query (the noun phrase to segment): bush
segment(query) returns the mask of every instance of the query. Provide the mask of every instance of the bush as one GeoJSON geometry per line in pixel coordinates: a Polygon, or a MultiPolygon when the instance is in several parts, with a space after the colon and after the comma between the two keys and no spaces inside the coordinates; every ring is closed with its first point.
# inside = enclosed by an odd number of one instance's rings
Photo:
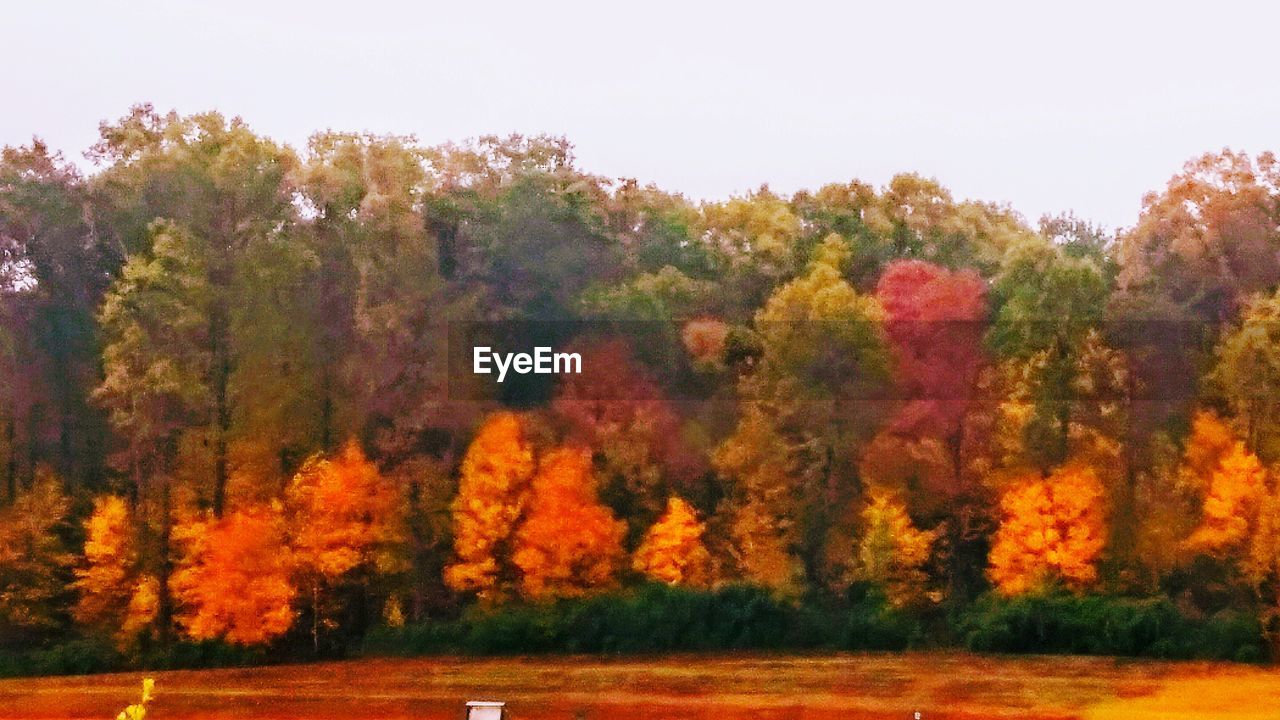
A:
{"type": "Polygon", "coordinates": [[[1037,595],[1007,599],[988,595],[960,614],[956,630],[968,648],[976,651],[1093,654],[1171,658],[1223,659],[1256,662],[1266,657],[1261,627],[1251,614],[1224,611],[1205,620],[1188,619],[1171,602],[1165,598],[1134,599],[1097,596],[1037,595]]]}
{"type": "Polygon", "coordinates": [[[116,670],[124,666],[123,659],[109,644],[89,639],[75,639],[27,651],[0,654],[0,677],[86,674],[116,670]]]}
{"type": "Polygon", "coordinates": [[[715,591],[698,591],[651,584],[631,591],[540,605],[515,605],[473,611],[458,621],[378,630],[367,637],[364,652],[375,654],[417,654],[447,652],[498,654],[554,652],[577,653],[643,653],[710,650],[831,649],[901,649],[915,643],[922,635],[917,621],[905,614],[888,609],[879,598],[869,597],[856,604],[824,607],[781,599],[758,587],[732,586],[715,591]]]}

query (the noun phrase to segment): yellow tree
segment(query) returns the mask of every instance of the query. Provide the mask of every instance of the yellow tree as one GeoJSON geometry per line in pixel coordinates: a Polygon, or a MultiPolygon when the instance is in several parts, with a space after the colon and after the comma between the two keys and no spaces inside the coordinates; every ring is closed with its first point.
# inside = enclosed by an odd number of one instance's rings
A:
{"type": "Polygon", "coordinates": [[[129,645],[142,630],[150,626],[155,619],[158,587],[154,576],[139,574],[136,540],[136,527],[125,500],[114,494],[95,498],[93,512],[84,522],[85,538],[83,563],[75,570],[76,580],[73,585],[79,598],[72,614],[78,623],[111,633],[122,647],[129,645]]]}
{"type": "Polygon", "coordinates": [[[540,460],[537,474],[532,482],[528,516],[515,533],[515,550],[511,558],[521,574],[521,594],[530,599],[577,596],[611,585],[623,555],[622,541],[625,534],[625,524],[615,518],[607,507],[598,501],[589,451],[574,447],[561,447],[546,453],[540,460]]]}
{"type": "Polygon", "coordinates": [[[297,593],[291,579],[291,559],[286,542],[282,513],[278,504],[245,507],[217,518],[187,520],[174,528],[174,537],[184,551],[178,567],[171,577],[171,587],[180,608],[175,620],[192,640],[221,639],[239,645],[263,644],[285,633],[292,625],[295,615],[292,604],[297,593]]]}
{"type": "Polygon", "coordinates": [[[514,576],[509,564],[508,549],[511,536],[524,512],[534,467],[534,453],[519,417],[511,412],[499,412],[489,417],[480,428],[462,461],[458,494],[453,504],[454,544],[455,561],[445,569],[445,581],[454,590],[475,592],[483,599],[494,599],[506,592],[514,576]]]}
{"type": "Polygon", "coordinates": [[[291,547],[299,580],[307,591],[310,599],[313,643],[318,646],[320,630],[334,627],[331,616],[338,603],[335,595],[350,584],[365,587],[373,576],[395,574],[403,569],[400,551],[405,539],[403,508],[400,495],[390,481],[384,478],[355,441],[350,441],[333,457],[315,456],[306,462],[286,488],[285,505],[291,547]]]}
{"type": "Polygon", "coordinates": [[[1235,554],[1243,550],[1249,538],[1251,521],[1255,516],[1266,491],[1266,473],[1256,456],[1246,450],[1244,443],[1237,441],[1229,450],[1209,477],[1208,484],[1204,498],[1201,522],[1186,540],[1186,546],[1195,552],[1216,556],[1235,554]]]}
{"type": "Polygon", "coordinates": [[[988,575],[1003,595],[1015,595],[1029,592],[1056,580],[1075,590],[1081,590],[1097,580],[1096,563],[1106,544],[1105,490],[1095,472],[1085,465],[1066,465],[1044,478],[1037,474],[1016,483],[1005,492],[1000,502],[1001,524],[994,538],[989,558],[988,575]]]}
{"type": "Polygon", "coordinates": [[[706,525],[699,521],[695,510],[686,502],[677,496],[672,496],[668,501],[664,514],[648,531],[633,556],[633,569],[655,580],[672,585],[685,585],[703,588],[710,583],[711,558],[702,540],[706,525]]]}
{"type": "Polygon", "coordinates": [[[875,490],[862,514],[865,530],[857,548],[857,561],[854,578],[881,586],[889,603],[898,607],[917,604],[928,598],[927,591],[928,575],[924,568],[930,557],[937,531],[919,529],[915,527],[902,502],[889,493],[875,490]]]}
{"type": "Polygon", "coordinates": [[[12,503],[0,512],[0,643],[17,643],[58,626],[58,600],[69,578],[73,557],[64,546],[60,533],[70,506],[60,479],[47,468],[39,467],[29,487],[19,489],[12,503]]]}
{"type": "Polygon", "coordinates": [[[799,560],[794,553],[796,502],[793,496],[794,464],[789,447],[757,404],[747,406],[736,432],[715,451],[712,462],[723,476],[736,478],[735,493],[720,510],[729,518],[730,551],[741,575],[747,580],[778,591],[789,592],[798,589],[803,573],[799,560]]]}

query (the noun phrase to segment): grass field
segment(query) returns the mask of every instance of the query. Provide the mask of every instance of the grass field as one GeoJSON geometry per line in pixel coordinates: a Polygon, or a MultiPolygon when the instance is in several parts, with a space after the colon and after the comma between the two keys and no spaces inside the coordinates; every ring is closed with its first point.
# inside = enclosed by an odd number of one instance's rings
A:
{"type": "MultiPolygon", "coordinates": [[[[503,659],[379,659],[268,668],[156,672],[158,694],[147,720],[235,718],[292,719],[458,719],[464,699],[506,699],[514,720],[576,719],[655,720],[699,718],[767,720],[822,718],[911,718],[917,710],[925,720],[994,718],[1172,720],[1211,718],[1280,719],[1280,671],[1238,665],[1154,662],[1072,657],[1002,658],[951,653],[796,656],[681,656],[652,659],[545,658],[503,659]]],[[[0,705],[7,719],[111,718],[135,697],[142,673],[82,677],[0,680],[0,705]]]]}

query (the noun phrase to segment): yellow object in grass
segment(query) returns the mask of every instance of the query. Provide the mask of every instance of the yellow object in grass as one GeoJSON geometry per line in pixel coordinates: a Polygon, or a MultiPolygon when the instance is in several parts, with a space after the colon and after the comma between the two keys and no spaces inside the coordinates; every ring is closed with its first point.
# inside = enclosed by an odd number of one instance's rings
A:
{"type": "Polygon", "coordinates": [[[118,714],[116,720],[143,720],[146,715],[146,706],[152,700],[155,681],[152,677],[142,680],[142,693],[140,701],[136,704],[130,705],[118,714]]]}

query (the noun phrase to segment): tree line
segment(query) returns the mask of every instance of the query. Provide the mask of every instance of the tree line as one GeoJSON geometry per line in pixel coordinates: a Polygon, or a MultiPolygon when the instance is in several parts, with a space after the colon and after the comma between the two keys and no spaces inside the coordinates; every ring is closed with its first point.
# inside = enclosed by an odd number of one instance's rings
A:
{"type": "Polygon", "coordinates": [[[872,591],[892,610],[927,615],[1001,598],[1048,594],[1169,599],[1189,618],[1248,611],[1269,636],[1280,630],[1280,172],[1273,156],[1219,151],[1192,160],[1161,189],[1148,194],[1134,225],[1114,234],[1067,213],[1030,223],[1004,204],[957,200],[935,180],[903,173],[879,188],[857,180],[784,196],[767,189],[711,203],[579,169],[565,139],[512,135],[427,147],[408,137],[323,131],[295,150],[215,112],[185,116],[142,105],[100,128],[89,175],[39,141],[2,150],[0,175],[0,645],[11,649],[87,635],[133,650],[188,640],[255,646],[294,642],[324,652],[371,630],[615,591],[646,582],[707,589],[747,583],[796,602],[872,591]],[[465,397],[449,390],[448,333],[456,323],[559,322],[558,341],[582,354],[582,374],[465,397]]]}

